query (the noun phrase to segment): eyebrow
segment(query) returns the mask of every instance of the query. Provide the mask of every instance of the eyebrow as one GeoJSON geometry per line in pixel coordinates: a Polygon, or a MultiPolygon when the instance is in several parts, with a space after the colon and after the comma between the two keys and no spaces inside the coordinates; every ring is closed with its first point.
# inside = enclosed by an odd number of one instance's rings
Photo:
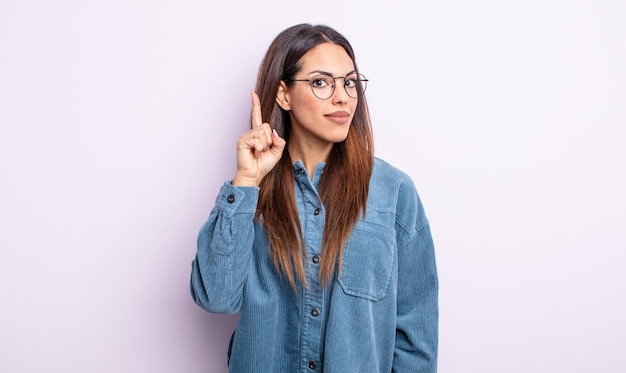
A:
{"type": "MultiPolygon", "coordinates": [[[[307,76],[314,74],[319,74],[326,75],[330,77],[333,77],[333,75],[329,72],[321,70],[315,70],[308,73],[307,76]]],[[[356,70],[353,70],[345,74],[346,77],[352,74],[356,74],[356,70]]]]}

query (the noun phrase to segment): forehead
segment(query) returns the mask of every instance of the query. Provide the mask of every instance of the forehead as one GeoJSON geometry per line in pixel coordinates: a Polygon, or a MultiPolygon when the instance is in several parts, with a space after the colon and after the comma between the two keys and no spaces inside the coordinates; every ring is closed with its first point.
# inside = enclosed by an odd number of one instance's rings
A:
{"type": "Polygon", "coordinates": [[[301,59],[302,63],[302,71],[306,74],[315,71],[323,71],[340,75],[354,70],[354,63],[342,46],[336,44],[324,43],[313,48],[303,55],[301,59]]]}

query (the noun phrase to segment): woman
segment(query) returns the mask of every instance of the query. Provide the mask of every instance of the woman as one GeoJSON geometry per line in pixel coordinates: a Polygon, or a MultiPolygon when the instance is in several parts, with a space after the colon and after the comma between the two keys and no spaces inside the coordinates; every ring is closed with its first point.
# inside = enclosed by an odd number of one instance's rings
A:
{"type": "Polygon", "coordinates": [[[256,93],[252,93],[251,129],[242,135],[237,144],[237,169],[232,180],[224,183],[209,218],[200,231],[196,259],[192,262],[191,290],[194,301],[208,312],[241,314],[231,341],[228,362],[230,372],[435,372],[437,359],[438,285],[433,244],[427,219],[413,183],[407,175],[374,156],[370,121],[364,93],[368,81],[359,73],[351,45],[342,35],[329,27],[300,24],[284,30],[272,42],[259,69],[256,93]]]}

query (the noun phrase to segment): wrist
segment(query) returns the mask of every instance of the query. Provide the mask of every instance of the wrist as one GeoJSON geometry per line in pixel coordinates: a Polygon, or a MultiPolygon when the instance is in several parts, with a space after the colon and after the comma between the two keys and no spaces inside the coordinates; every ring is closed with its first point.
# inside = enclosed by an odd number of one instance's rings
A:
{"type": "Polygon", "coordinates": [[[260,181],[255,178],[252,178],[239,175],[235,175],[235,177],[231,180],[231,184],[234,186],[248,186],[257,187],[260,185],[260,181]]]}

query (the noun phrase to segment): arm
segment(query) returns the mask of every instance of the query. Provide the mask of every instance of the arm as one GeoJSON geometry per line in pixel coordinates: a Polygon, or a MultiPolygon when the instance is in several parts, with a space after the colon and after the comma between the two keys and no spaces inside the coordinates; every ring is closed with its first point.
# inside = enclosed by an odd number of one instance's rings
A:
{"type": "Polygon", "coordinates": [[[398,373],[412,372],[427,373],[437,372],[438,331],[438,281],[433,242],[429,225],[418,196],[413,187],[411,193],[405,193],[407,199],[402,202],[402,192],[399,202],[402,212],[398,217],[397,227],[398,231],[398,300],[396,332],[396,344],[392,371],[398,373]]]}
{"type": "Polygon", "coordinates": [[[237,312],[241,305],[242,292],[249,268],[254,236],[254,217],[258,200],[259,185],[264,176],[274,167],[281,157],[286,143],[269,124],[262,122],[260,101],[256,93],[252,92],[251,129],[242,135],[237,142],[237,170],[231,183],[224,184],[217,198],[215,206],[199,234],[196,257],[192,263],[190,290],[194,301],[209,312],[230,313],[237,312]]]}
{"type": "Polygon", "coordinates": [[[192,298],[201,307],[209,312],[224,313],[233,313],[238,311],[241,304],[242,291],[249,268],[254,236],[254,217],[258,196],[258,187],[236,187],[226,182],[220,191],[213,209],[206,223],[202,226],[198,238],[196,256],[192,263],[190,287],[192,298]]]}

